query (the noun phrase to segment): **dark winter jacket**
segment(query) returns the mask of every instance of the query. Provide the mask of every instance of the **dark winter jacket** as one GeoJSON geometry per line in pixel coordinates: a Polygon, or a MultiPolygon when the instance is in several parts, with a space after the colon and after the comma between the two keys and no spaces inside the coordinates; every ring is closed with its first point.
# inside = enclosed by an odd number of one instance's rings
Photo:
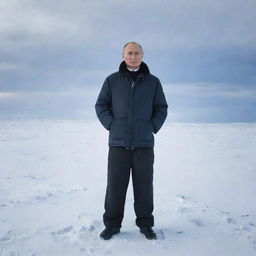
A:
{"type": "Polygon", "coordinates": [[[128,72],[125,62],[124,61],[120,64],[119,71],[114,73],[107,77],[100,92],[95,106],[97,115],[102,125],[109,131],[109,146],[120,146],[132,149],[138,147],[154,147],[154,138],[153,133],[157,133],[163,124],[167,116],[167,110],[168,106],[165,97],[161,84],[158,78],[150,74],[149,70],[146,64],[142,61],[140,68],[140,73],[137,77],[134,83],[128,72]]]}

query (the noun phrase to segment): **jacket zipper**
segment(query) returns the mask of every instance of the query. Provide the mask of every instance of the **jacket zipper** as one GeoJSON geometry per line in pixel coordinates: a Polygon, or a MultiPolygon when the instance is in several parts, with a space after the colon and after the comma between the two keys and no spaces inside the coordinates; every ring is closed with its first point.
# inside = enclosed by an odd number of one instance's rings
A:
{"type": "Polygon", "coordinates": [[[132,101],[131,108],[132,112],[131,110],[131,130],[130,145],[130,149],[132,150],[134,149],[133,145],[134,141],[134,122],[133,117],[134,119],[133,115],[134,117],[134,87],[135,83],[133,80],[131,87],[131,97],[132,101]]]}

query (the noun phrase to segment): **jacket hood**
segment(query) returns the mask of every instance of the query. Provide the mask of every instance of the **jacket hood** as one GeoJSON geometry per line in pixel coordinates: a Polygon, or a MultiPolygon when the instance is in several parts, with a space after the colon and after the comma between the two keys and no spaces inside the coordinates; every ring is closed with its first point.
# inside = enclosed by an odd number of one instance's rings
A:
{"type": "MultiPolygon", "coordinates": [[[[142,60],[140,67],[140,71],[144,74],[150,74],[150,72],[148,67],[142,60]]],[[[127,67],[125,61],[121,62],[121,63],[119,67],[119,71],[122,73],[127,73],[127,67]]]]}

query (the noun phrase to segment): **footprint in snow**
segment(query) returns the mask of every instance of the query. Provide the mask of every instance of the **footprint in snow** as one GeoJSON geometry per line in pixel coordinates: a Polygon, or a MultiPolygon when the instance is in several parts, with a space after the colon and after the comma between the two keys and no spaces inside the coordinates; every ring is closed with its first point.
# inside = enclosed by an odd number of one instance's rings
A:
{"type": "Polygon", "coordinates": [[[161,229],[158,231],[156,231],[157,235],[157,239],[160,240],[164,240],[165,238],[165,234],[163,230],[161,229]]]}
{"type": "Polygon", "coordinates": [[[65,234],[71,232],[73,230],[73,226],[70,226],[66,227],[62,229],[55,232],[50,233],[54,236],[57,236],[65,234]]]}
{"type": "Polygon", "coordinates": [[[92,235],[92,233],[94,233],[98,235],[96,237],[98,238],[99,228],[100,222],[96,221],[94,221],[88,226],[83,226],[78,229],[76,229],[72,226],[68,226],[62,229],[52,232],[51,233],[52,237],[55,239],[68,239],[73,241],[74,240],[88,240],[88,238],[91,239],[96,236],[92,235]]]}
{"type": "Polygon", "coordinates": [[[179,207],[177,211],[182,214],[191,213],[192,211],[192,209],[188,207],[179,207]]]}
{"type": "Polygon", "coordinates": [[[243,218],[246,218],[250,216],[249,214],[245,214],[240,216],[243,218]]]}
{"type": "Polygon", "coordinates": [[[230,232],[230,235],[242,236],[248,239],[251,243],[254,249],[256,249],[256,225],[255,216],[246,213],[241,215],[237,216],[228,211],[224,211],[220,209],[210,207],[207,205],[203,205],[195,201],[193,201],[191,197],[181,194],[176,195],[176,200],[183,205],[177,209],[178,212],[188,217],[188,221],[199,227],[209,226],[210,225],[219,226],[220,232],[223,232],[223,227],[226,232],[230,232]],[[231,229],[225,228],[225,225],[229,225],[231,229]]]}
{"type": "Polygon", "coordinates": [[[177,201],[179,201],[181,203],[186,203],[192,200],[191,199],[191,198],[187,196],[181,194],[177,194],[176,197],[177,201]]]}
{"type": "Polygon", "coordinates": [[[42,180],[46,180],[46,178],[44,177],[36,177],[32,175],[25,175],[21,177],[26,178],[28,178],[29,179],[41,181],[42,180]]]}
{"type": "Polygon", "coordinates": [[[189,221],[199,227],[203,227],[208,225],[201,219],[192,219],[189,221]]]}
{"type": "Polygon", "coordinates": [[[254,249],[256,249],[256,241],[255,239],[252,243],[254,249]]]}
{"type": "Polygon", "coordinates": [[[33,236],[33,232],[27,231],[20,231],[10,230],[1,237],[0,238],[0,243],[4,243],[11,242],[21,241],[29,239],[33,236]]]}
{"type": "Polygon", "coordinates": [[[254,227],[256,227],[256,224],[252,222],[248,222],[248,225],[254,227]]]}
{"type": "Polygon", "coordinates": [[[51,197],[55,196],[51,193],[47,193],[47,195],[41,196],[36,196],[35,199],[38,200],[44,200],[50,197],[51,197]]]}
{"type": "Polygon", "coordinates": [[[21,252],[20,248],[18,252],[11,249],[3,248],[0,247],[0,255],[3,256],[18,256],[22,255],[31,256],[36,256],[36,254],[33,250],[29,249],[22,249],[22,250],[21,252]]]}
{"type": "Polygon", "coordinates": [[[226,221],[230,224],[236,224],[236,220],[234,218],[228,217],[227,216],[226,221]]]}

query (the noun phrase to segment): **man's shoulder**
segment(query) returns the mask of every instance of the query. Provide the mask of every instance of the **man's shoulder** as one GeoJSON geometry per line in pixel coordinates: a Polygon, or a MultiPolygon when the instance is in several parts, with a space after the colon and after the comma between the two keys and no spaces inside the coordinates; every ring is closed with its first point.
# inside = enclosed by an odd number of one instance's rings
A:
{"type": "Polygon", "coordinates": [[[150,73],[150,74],[147,75],[147,78],[151,81],[155,83],[160,83],[160,79],[156,76],[150,73]]]}
{"type": "Polygon", "coordinates": [[[120,72],[118,71],[115,72],[107,76],[107,79],[111,80],[114,79],[118,78],[120,76],[120,72]]]}
{"type": "Polygon", "coordinates": [[[151,78],[149,79],[158,80],[159,80],[159,78],[151,73],[147,75],[151,78]]]}

